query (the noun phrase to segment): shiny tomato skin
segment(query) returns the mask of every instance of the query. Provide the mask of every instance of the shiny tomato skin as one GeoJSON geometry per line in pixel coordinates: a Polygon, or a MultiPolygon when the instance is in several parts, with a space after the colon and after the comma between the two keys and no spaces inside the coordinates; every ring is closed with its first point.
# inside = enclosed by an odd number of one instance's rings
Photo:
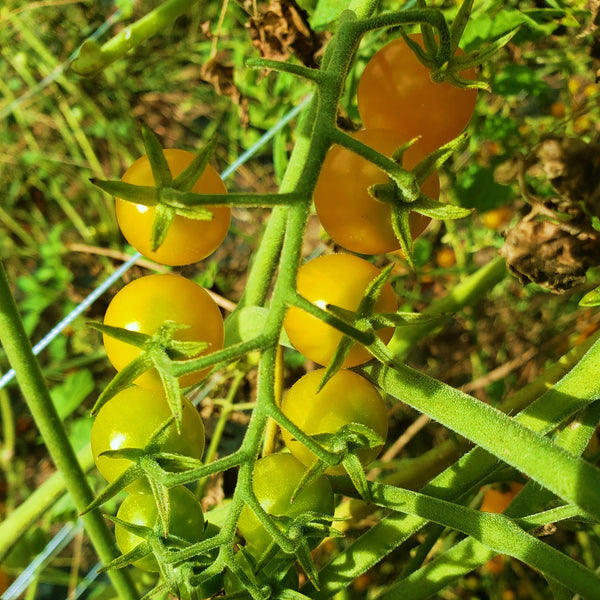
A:
{"type": "MultiPolygon", "coordinates": [[[[115,207],[118,224],[128,242],[145,257],[165,265],[178,266],[185,265],[200,261],[214,252],[226,237],[230,225],[231,209],[227,206],[205,206],[214,213],[212,220],[198,220],[176,215],[163,242],[155,252],[151,249],[151,232],[156,209],[117,198],[115,207]]],[[[122,177],[124,182],[142,186],[153,186],[155,182],[147,154],[136,160],[126,171],[122,177]]],[[[218,173],[208,164],[191,191],[197,193],[225,194],[227,191],[218,173]]],[[[178,149],[164,149],[164,155],[174,178],[189,165],[194,157],[193,153],[178,149]]]]}
{"type": "MultiPolygon", "coordinates": [[[[189,326],[174,333],[175,339],[183,341],[203,341],[210,344],[202,354],[222,349],[224,341],[224,325],[220,309],[205,289],[190,280],[176,274],[155,274],[133,280],[124,287],[114,296],[105,313],[104,324],[152,335],[165,321],[170,320],[189,326]]],[[[140,349],[103,333],[103,344],[111,364],[119,371],[139,355],[140,349]]],[[[162,390],[163,386],[158,373],[155,369],[150,369],[136,379],[135,383],[149,389],[162,390]]],[[[180,376],[179,381],[181,387],[186,387],[198,383],[207,375],[210,368],[180,376]]]]}
{"type": "MultiPolygon", "coordinates": [[[[428,153],[453,139],[463,131],[469,122],[474,111],[477,97],[477,89],[461,89],[447,82],[436,83],[431,80],[429,69],[419,61],[403,38],[397,38],[384,46],[369,60],[359,80],[357,95],[359,112],[365,129],[383,128],[398,131],[407,140],[422,135],[422,147],[428,153]]],[[[471,68],[460,73],[463,78],[476,80],[476,71],[471,68]]],[[[423,47],[423,40],[420,34],[409,36],[423,47]]],[[[457,55],[464,54],[459,48],[457,55]]]]}
{"type": "MultiPolygon", "coordinates": [[[[308,373],[294,383],[283,398],[281,410],[290,420],[308,435],[327,433],[335,433],[343,426],[352,423],[357,423],[370,427],[385,441],[388,430],[388,419],[386,407],[378,390],[367,380],[353,371],[343,369],[339,371],[328,381],[320,392],[317,391],[324,374],[325,369],[319,369],[308,373]]],[[[292,454],[306,466],[311,466],[317,457],[286,430],[282,428],[282,436],[285,444],[292,454]]],[[[357,455],[364,467],[374,460],[381,450],[382,446],[369,449],[359,449],[357,455]]],[[[327,468],[326,474],[343,475],[347,472],[342,465],[327,468]]]]}
{"type": "MultiPolygon", "coordinates": [[[[299,294],[314,304],[323,308],[329,303],[350,310],[357,310],[368,284],[381,273],[376,267],[367,261],[354,255],[338,253],[340,254],[323,255],[307,262],[299,268],[297,280],[297,290],[299,294]]],[[[290,306],[284,319],[284,328],[292,345],[307,358],[321,365],[328,365],[342,337],[342,333],[298,307],[290,306]]],[[[396,296],[390,284],[386,282],[375,304],[374,312],[396,312],[398,307],[396,296]]],[[[351,349],[342,366],[348,368],[356,366],[370,360],[372,356],[365,347],[355,344],[351,349]]],[[[385,328],[376,332],[386,344],[391,338],[394,328],[385,328]]]]}
{"type": "MultiPolygon", "coordinates": [[[[296,487],[306,472],[306,467],[291,454],[277,453],[263,457],[256,462],[252,483],[254,492],[259,502],[268,514],[275,516],[287,516],[293,518],[309,511],[333,516],[335,505],[333,491],[327,478],[322,476],[301,491],[292,503],[289,502],[296,487]]],[[[258,557],[268,547],[272,539],[270,535],[247,505],[242,510],[238,523],[238,528],[252,553],[258,557]]]]}
{"type": "MultiPolygon", "coordinates": [[[[141,448],[145,447],[157,429],[172,416],[165,393],[132,386],[118,393],[104,404],[96,416],[91,431],[91,449],[98,470],[109,483],[115,480],[131,463],[128,459],[114,458],[100,455],[106,451],[127,448],[141,448]]],[[[184,396],[182,402],[182,420],[181,431],[178,435],[174,421],[169,427],[168,434],[161,447],[162,451],[180,454],[197,459],[202,459],[205,442],[204,425],[198,412],[184,396]]],[[[127,486],[126,491],[130,493],[149,492],[149,484],[144,476],[127,486]]]]}
{"type": "MultiPolygon", "coordinates": [[[[170,507],[169,534],[182,538],[192,544],[202,541],[205,537],[205,522],[203,513],[200,503],[191,491],[184,487],[179,486],[169,489],[170,507]]],[[[117,513],[118,518],[129,523],[154,528],[158,520],[158,511],[154,496],[150,493],[128,495],[121,505],[117,513]]],[[[128,553],[145,540],[126,530],[123,526],[115,524],[115,534],[117,545],[123,554],[128,553]]],[[[153,555],[148,555],[131,564],[141,569],[152,572],[159,572],[159,566],[153,555]]]]}
{"type": "MultiPolygon", "coordinates": [[[[367,190],[371,185],[387,183],[389,177],[371,162],[341,146],[334,146],[329,152],[325,160],[315,189],[314,198],[315,209],[323,228],[336,243],[346,249],[361,254],[374,255],[395,251],[401,247],[393,229],[391,204],[374,199],[367,190]]],[[[363,129],[352,136],[390,158],[398,147],[407,142],[407,138],[394,131],[378,129],[363,129]]],[[[426,157],[419,141],[404,153],[403,165],[408,171],[426,157]]],[[[431,219],[412,211],[408,216],[413,240],[424,231],[431,219]]],[[[439,179],[436,172],[424,182],[421,189],[428,197],[437,200],[439,196],[439,179]]]]}

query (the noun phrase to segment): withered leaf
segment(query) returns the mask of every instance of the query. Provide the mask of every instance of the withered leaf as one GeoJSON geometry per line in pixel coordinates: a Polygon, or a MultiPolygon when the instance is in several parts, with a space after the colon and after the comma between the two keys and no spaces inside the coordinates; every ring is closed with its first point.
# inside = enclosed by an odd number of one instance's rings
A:
{"type": "Polygon", "coordinates": [[[257,48],[263,58],[282,61],[286,60],[292,55],[296,56],[304,65],[313,68],[317,67],[316,56],[321,48],[322,42],[321,37],[314,33],[309,24],[307,14],[294,0],[272,0],[267,8],[256,16],[250,18],[247,25],[253,45],[257,48]]]}

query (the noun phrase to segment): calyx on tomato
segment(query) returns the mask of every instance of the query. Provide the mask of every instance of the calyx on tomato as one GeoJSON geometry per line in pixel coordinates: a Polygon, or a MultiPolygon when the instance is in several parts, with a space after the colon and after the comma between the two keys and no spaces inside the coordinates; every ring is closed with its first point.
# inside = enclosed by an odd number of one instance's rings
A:
{"type": "Polygon", "coordinates": [[[223,196],[227,191],[218,174],[208,163],[215,146],[215,140],[210,141],[197,155],[178,149],[162,149],[154,133],[149,128],[143,128],[144,140],[147,154],[136,160],[127,170],[120,181],[108,181],[92,180],[95,185],[116,197],[116,214],[121,231],[129,243],[147,258],[163,264],[179,266],[199,261],[214,252],[226,236],[230,223],[231,207],[203,199],[200,194],[223,196]]]}

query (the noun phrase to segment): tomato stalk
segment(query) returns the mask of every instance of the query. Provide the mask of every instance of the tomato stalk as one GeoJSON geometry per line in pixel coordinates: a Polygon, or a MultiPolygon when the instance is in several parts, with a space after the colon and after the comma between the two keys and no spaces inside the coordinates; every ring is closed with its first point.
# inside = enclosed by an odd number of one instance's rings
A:
{"type": "MultiPolygon", "coordinates": [[[[71,495],[77,508],[81,513],[92,501],[94,496],[68,438],[63,424],[52,401],[38,362],[34,355],[11,291],[4,267],[0,262],[0,340],[16,376],[26,402],[56,466],[63,475],[67,489],[71,495]]],[[[109,563],[117,554],[113,537],[106,525],[100,512],[95,510],[82,517],[85,528],[101,560],[109,563]]],[[[120,596],[125,600],[136,600],[138,594],[128,573],[124,572],[110,573],[111,580],[120,596]]]]}

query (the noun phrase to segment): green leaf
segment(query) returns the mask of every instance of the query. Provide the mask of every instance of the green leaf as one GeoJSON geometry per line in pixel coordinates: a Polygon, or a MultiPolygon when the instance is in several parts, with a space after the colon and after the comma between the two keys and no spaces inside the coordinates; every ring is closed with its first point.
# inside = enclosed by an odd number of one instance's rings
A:
{"type": "Polygon", "coordinates": [[[313,28],[318,29],[322,29],[337,20],[341,12],[349,8],[352,0],[319,0],[319,1],[310,22],[313,28]]]}
{"type": "Polygon", "coordinates": [[[508,204],[514,197],[514,192],[511,186],[499,184],[494,179],[493,169],[476,165],[471,165],[459,174],[457,184],[454,189],[458,201],[461,206],[483,212],[508,204]]]}
{"type": "Polygon", "coordinates": [[[228,316],[225,322],[225,348],[240,342],[252,340],[262,333],[268,316],[268,309],[263,307],[255,306],[247,306],[233,312],[228,316]]]}
{"type": "Polygon", "coordinates": [[[94,380],[89,370],[80,370],[67,375],[64,382],[52,388],[51,392],[51,398],[62,421],[69,416],[82,404],[85,399],[94,389],[94,380]]]}
{"type": "Polygon", "coordinates": [[[594,307],[600,305],[600,287],[598,287],[584,295],[582,299],[579,301],[579,305],[585,307],[594,307]]]}

